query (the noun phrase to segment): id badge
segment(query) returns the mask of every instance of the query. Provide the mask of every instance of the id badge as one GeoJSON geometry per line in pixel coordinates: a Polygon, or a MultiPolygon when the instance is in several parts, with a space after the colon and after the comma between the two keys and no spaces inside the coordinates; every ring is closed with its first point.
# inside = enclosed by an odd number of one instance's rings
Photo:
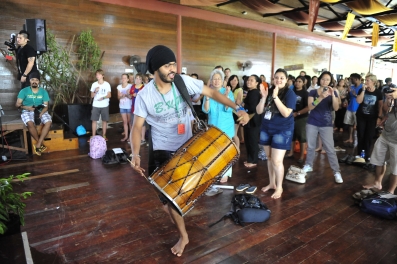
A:
{"type": "Polygon", "coordinates": [[[180,122],[177,126],[177,131],[178,135],[186,134],[185,133],[185,124],[181,123],[180,122]]]}
{"type": "Polygon", "coordinates": [[[265,115],[264,116],[265,119],[270,120],[272,115],[270,111],[266,111],[265,115]]]}

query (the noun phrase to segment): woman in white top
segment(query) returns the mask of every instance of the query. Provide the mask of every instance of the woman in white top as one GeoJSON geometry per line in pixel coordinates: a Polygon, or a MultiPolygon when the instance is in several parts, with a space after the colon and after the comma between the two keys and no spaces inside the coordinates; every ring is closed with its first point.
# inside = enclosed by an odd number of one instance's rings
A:
{"type": "Polygon", "coordinates": [[[124,137],[120,140],[125,142],[128,138],[129,132],[128,134],[128,129],[130,121],[131,106],[132,102],[131,100],[131,96],[129,92],[131,88],[131,84],[128,83],[129,79],[128,80],[128,75],[124,73],[124,74],[121,75],[121,84],[117,86],[120,111],[122,117],[123,123],[124,133],[124,137]]]}
{"type": "Polygon", "coordinates": [[[313,76],[312,79],[312,81],[311,85],[307,90],[307,92],[311,92],[309,91],[317,89],[321,86],[317,85],[318,79],[318,77],[317,76],[313,76]]]}

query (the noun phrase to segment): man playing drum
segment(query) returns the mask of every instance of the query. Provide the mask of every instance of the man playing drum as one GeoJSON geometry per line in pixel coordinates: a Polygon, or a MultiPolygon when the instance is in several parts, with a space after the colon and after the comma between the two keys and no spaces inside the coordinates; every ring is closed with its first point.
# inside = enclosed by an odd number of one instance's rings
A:
{"type": "MultiPolygon", "coordinates": [[[[131,165],[135,170],[143,176],[145,171],[140,165],[141,161],[139,153],[140,149],[141,129],[145,121],[151,126],[151,138],[153,151],[149,151],[149,159],[148,174],[151,175],[157,167],[169,160],[174,152],[188,140],[192,135],[191,124],[187,109],[188,105],[184,101],[177,88],[173,82],[176,71],[176,57],[170,48],[161,45],[158,45],[149,50],[146,59],[147,68],[150,73],[154,74],[154,79],[148,83],[142,91],[137,95],[135,103],[134,120],[133,127],[131,133],[132,154],[131,165]]],[[[205,85],[203,81],[194,79],[186,75],[181,76],[186,85],[189,95],[202,94],[236,110],[238,115],[242,117],[240,122],[243,126],[249,121],[249,117],[242,107],[237,105],[225,96],[205,85]]],[[[176,226],[180,236],[179,241],[170,249],[174,255],[181,256],[185,247],[189,242],[183,217],[178,213],[163,195],[159,196],[163,204],[163,209],[170,215],[171,219],[176,226]]]]}

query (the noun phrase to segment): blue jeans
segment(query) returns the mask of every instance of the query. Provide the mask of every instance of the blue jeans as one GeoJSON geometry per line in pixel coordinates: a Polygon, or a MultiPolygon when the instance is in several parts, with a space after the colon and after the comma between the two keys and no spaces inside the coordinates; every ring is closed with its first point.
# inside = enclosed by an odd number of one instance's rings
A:
{"type": "Polygon", "coordinates": [[[290,130],[265,129],[267,130],[261,130],[260,135],[260,142],[259,144],[266,146],[270,146],[273,148],[283,150],[290,150],[293,134],[293,130],[294,129],[290,130]]]}

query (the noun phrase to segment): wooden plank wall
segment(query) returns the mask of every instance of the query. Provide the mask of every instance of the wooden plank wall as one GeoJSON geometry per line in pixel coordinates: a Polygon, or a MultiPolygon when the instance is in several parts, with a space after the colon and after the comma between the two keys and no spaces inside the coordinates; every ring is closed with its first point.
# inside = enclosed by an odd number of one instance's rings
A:
{"type": "Polygon", "coordinates": [[[191,18],[183,18],[182,23],[182,49],[183,53],[182,60],[183,66],[187,68],[188,73],[197,72],[202,80],[207,80],[211,72],[216,65],[221,65],[225,68],[231,68],[232,74],[237,74],[240,78],[244,75],[257,74],[264,74],[270,78],[272,47],[272,33],[255,30],[239,28],[234,26],[191,18]],[[237,66],[237,62],[244,62],[250,60],[253,64],[252,68],[243,70],[237,66]]]}
{"type": "MultiPolygon", "coordinates": [[[[144,62],[148,49],[159,43],[166,45],[176,51],[176,16],[167,14],[93,2],[86,0],[69,0],[60,2],[56,0],[39,1],[35,0],[6,0],[3,5],[3,11],[0,15],[0,35],[4,40],[8,39],[10,34],[14,32],[19,32],[26,18],[39,18],[46,19],[47,29],[53,31],[61,44],[66,46],[71,40],[73,35],[78,33],[82,30],[91,29],[95,39],[98,43],[101,50],[106,52],[103,59],[103,68],[105,72],[105,80],[112,85],[111,113],[118,112],[117,92],[116,88],[120,81],[120,74],[130,67],[128,61],[128,55],[139,55],[144,62]]],[[[13,108],[20,85],[15,79],[10,67],[6,64],[4,59],[0,59],[0,85],[1,97],[0,101],[4,109],[13,108]]]]}
{"type": "MultiPolygon", "coordinates": [[[[0,35],[3,41],[8,39],[10,34],[20,30],[26,18],[41,18],[47,20],[47,29],[53,31],[62,45],[68,45],[74,35],[85,29],[91,29],[99,46],[105,53],[103,60],[103,68],[106,74],[105,78],[113,87],[110,112],[114,113],[118,112],[118,105],[116,88],[120,80],[120,74],[130,67],[128,61],[129,55],[139,55],[144,62],[147,51],[154,45],[161,44],[168,45],[176,54],[177,48],[177,15],[157,12],[130,7],[108,4],[86,0],[69,0],[65,1],[49,0],[6,0],[2,2],[3,11],[0,15],[0,35]]],[[[218,64],[231,68],[233,74],[243,75],[256,74],[265,74],[269,81],[271,76],[272,46],[272,33],[194,18],[182,17],[182,66],[187,67],[188,73],[197,72],[202,80],[207,80],[214,66],[218,64]],[[253,68],[243,71],[237,67],[237,61],[244,62],[249,60],[253,62],[253,68]]],[[[297,38],[289,35],[277,34],[275,68],[303,63],[308,74],[313,75],[312,68],[329,68],[331,45],[329,41],[323,42],[309,38],[297,38]]],[[[19,88],[19,82],[15,80],[13,69],[4,59],[0,59],[0,102],[4,109],[14,109],[14,104],[19,88]]],[[[351,47],[347,45],[339,44],[333,49],[331,61],[336,60],[335,67],[343,67],[343,63],[337,62],[345,59],[347,55],[357,50],[357,46],[351,47]]],[[[353,60],[341,72],[352,69],[352,64],[356,65],[357,72],[361,73],[368,63],[362,62],[355,64],[353,60]]],[[[354,57],[366,58],[366,55],[354,57]]],[[[300,72],[290,72],[296,75],[300,72]]]]}
{"type": "MultiPolygon", "coordinates": [[[[291,65],[303,64],[304,68],[302,70],[305,70],[307,74],[311,76],[316,75],[318,76],[317,72],[314,72],[313,69],[321,69],[326,68],[328,69],[331,44],[302,38],[298,38],[293,36],[283,36],[278,35],[277,40],[276,47],[276,52],[275,69],[280,68],[291,65]]],[[[296,76],[298,76],[301,70],[292,71],[292,70],[287,73],[296,76]]]]}

